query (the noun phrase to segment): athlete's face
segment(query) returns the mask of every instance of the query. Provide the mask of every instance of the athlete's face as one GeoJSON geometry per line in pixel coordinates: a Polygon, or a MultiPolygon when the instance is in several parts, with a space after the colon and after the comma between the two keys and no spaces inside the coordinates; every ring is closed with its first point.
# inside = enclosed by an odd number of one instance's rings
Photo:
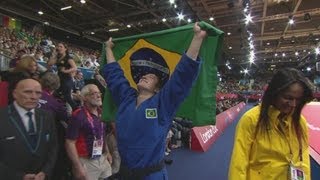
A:
{"type": "Polygon", "coordinates": [[[143,76],[142,76],[137,85],[139,90],[144,90],[152,92],[157,92],[159,91],[158,84],[160,81],[158,77],[154,74],[147,74],[143,76]]]}

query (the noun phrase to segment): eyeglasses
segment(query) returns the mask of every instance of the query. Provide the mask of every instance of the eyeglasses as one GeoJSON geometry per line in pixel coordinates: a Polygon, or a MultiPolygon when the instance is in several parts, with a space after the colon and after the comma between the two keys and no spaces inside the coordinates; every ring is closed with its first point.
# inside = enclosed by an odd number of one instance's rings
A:
{"type": "Polygon", "coordinates": [[[103,94],[99,92],[90,92],[92,93],[88,93],[88,95],[93,96],[97,96],[97,95],[101,96],[103,94]]]}

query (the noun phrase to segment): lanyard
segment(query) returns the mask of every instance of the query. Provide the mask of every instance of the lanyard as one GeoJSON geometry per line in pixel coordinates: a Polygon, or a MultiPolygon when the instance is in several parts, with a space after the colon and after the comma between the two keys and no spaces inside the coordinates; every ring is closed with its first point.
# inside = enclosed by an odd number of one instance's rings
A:
{"type": "MultiPolygon", "coordinates": [[[[283,125],[283,122],[280,122],[280,127],[282,130],[284,135],[289,147],[291,157],[290,158],[291,163],[292,163],[293,155],[292,148],[290,142],[290,128],[289,131],[289,137],[287,137],[287,135],[285,133],[283,125]]],[[[302,143],[300,138],[299,137],[300,133],[301,134],[300,132],[298,133],[296,126],[295,129],[296,132],[299,145],[299,160],[302,161],[303,161],[302,152],[302,143]]]]}
{"type": "MultiPolygon", "coordinates": [[[[98,135],[98,134],[97,130],[98,131],[94,126],[94,122],[93,122],[94,120],[90,113],[89,112],[86,108],[84,108],[85,114],[86,112],[87,119],[92,129],[94,138],[96,141],[96,138],[97,140],[96,135],[98,135]]],[[[101,131],[103,131],[103,124],[104,123],[100,122],[101,127],[101,131]]],[[[101,133],[101,139],[104,139],[102,138],[103,134],[103,133],[101,133]]]]}

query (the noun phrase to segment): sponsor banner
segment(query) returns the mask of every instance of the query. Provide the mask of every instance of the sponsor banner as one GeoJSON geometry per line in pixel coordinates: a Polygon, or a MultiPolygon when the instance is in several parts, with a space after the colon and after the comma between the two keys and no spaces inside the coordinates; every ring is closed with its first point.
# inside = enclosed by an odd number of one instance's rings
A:
{"type": "Polygon", "coordinates": [[[320,145],[319,141],[320,137],[320,118],[319,114],[320,110],[320,103],[318,102],[311,102],[304,107],[302,113],[305,118],[306,118],[307,122],[308,129],[309,133],[309,144],[311,153],[310,153],[314,160],[317,161],[318,164],[320,164],[320,145]]]}
{"type": "Polygon", "coordinates": [[[228,125],[232,122],[239,113],[241,110],[245,105],[243,102],[217,115],[216,120],[216,125],[212,125],[196,127],[192,128],[191,132],[190,143],[190,148],[195,151],[198,151],[203,152],[207,151],[216,140],[223,132],[228,125]]]}
{"type": "Polygon", "coordinates": [[[206,126],[196,127],[192,128],[191,135],[191,149],[195,151],[199,151],[204,152],[208,150],[209,148],[217,138],[218,136],[218,129],[213,125],[208,125],[210,126],[206,126]]]}

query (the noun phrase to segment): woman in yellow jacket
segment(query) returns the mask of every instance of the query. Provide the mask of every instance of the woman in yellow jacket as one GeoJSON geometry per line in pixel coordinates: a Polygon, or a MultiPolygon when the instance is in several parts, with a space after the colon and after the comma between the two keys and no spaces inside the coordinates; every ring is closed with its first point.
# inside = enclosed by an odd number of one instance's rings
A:
{"type": "Polygon", "coordinates": [[[304,77],[302,73],[295,69],[291,68],[284,68],[276,73],[273,77],[263,97],[261,105],[256,106],[245,113],[240,120],[236,129],[233,152],[229,168],[229,180],[301,180],[310,180],[310,165],[308,143],[308,136],[306,121],[301,115],[301,110],[306,103],[312,100],[312,87],[310,81],[304,77]]]}

